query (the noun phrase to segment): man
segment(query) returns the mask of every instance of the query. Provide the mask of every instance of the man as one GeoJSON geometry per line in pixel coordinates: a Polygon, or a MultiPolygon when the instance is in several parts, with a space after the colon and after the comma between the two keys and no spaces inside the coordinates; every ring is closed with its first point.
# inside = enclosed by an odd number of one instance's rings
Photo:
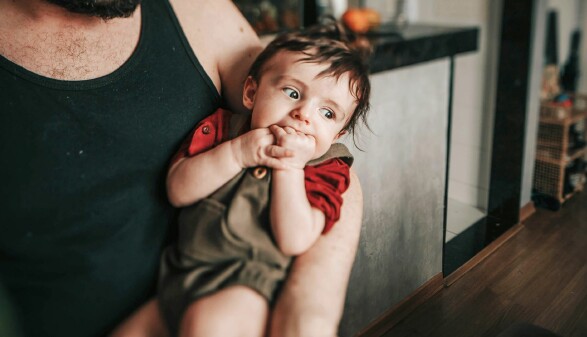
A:
{"type": "MultiPolygon", "coordinates": [[[[170,158],[183,138],[198,121],[222,104],[242,112],[241,91],[248,68],[261,48],[257,37],[232,3],[227,0],[196,0],[146,1],[140,5],[138,0],[0,0],[0,122],[2,126],[0,154],[4,161],[0,173],[6,182],[0,192],[2,207],[0,246],[0,277],[26,336],[103,336],[153,295],[159,257],[173,216],[164,194],[164,174],[170,158]]],[[[275,307],[270,330],[273,336],[335,336],[342,311],[346,287],[358,239],[362,206],[360,186],[353,174],[351,185],[345,194],[341,219],[334,229],[294,263],[291,274],[275,307]]],[[[164,333],[160,326],[154,326],[148,331],[155,335],[164,333]]],[[[157,314],[154,305],[147,309],[157,314]]]]}

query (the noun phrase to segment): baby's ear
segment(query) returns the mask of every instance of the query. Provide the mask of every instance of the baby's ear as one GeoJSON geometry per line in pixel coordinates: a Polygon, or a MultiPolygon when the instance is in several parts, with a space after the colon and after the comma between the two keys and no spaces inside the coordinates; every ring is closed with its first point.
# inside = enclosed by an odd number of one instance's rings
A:
{"type": "Polygon", "coordinates": [[[253,107],[257,89],[257,82],[250,76],[248,76],[245,82],[243,89],[243,104],[247,109],[252,110],[253,107]]]}
{"type": "Polygon", "coordinates": [[[341,137],[347,133],[347,130],[342,130],[335,136],[335,140],[339,139],[341,137]]]}

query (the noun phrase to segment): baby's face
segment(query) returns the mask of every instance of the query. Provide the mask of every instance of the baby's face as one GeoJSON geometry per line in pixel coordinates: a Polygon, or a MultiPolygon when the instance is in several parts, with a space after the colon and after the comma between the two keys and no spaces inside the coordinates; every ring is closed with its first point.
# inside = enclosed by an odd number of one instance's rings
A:
{"type": "Polygon", "coordinates": [[[343,134],[343,129],[357,106],[357,102],[350,92],[348,74],[344,74],[337,79],[330,76],[317,77],[319,73],[329,66],[323,64],[296,62],[305,55],[291,52],[279,52],[264,67],[264,71],[258,83],[249,79],[245,85],[244,94],[251,97],[248,108],[252,110],[252,129],[276,125],[283,127],[288,126],[307,135],[314,136],[316,143],[313,159],[320,157],[327,151],[333,142],[343,134]]]}

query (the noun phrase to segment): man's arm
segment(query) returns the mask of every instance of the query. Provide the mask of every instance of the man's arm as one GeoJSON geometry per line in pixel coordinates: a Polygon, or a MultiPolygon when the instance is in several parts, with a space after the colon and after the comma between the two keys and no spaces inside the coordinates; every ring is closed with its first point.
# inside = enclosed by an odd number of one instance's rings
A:
{"type": "Polygon", "coordinates": [[[351,169],[351,182],[349,188],[343,195],[344,200],[340,219],[332,229],[325,235],[321,235],[316,243],[305,253],[297,257],[274,309],[270,329],[270,337],[337,336],[338,326],[342,315],[348,282],[359,239],[361,225],[363,204],[361,187],[356,175],[351,169]]]}
{"type": "Polygon", "coordinates": [[[170,0],[172,5],[189,43],[201,64],[223,98],[228,104],[231,111],[239,113],[247,112],[242,102],[242,89],[252,63],[263,48],[255,32],[231,0],[170,0]]]}

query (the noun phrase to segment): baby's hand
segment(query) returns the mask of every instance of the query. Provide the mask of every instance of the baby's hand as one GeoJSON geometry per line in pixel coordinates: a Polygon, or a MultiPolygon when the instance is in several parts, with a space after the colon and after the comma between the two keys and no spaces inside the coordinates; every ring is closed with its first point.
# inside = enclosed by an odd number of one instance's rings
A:
{"type": "Polygon", "coordinates": [[[292,152],[282,147],[275,145],[275,137],[271,131],[267,128],[261,128],[252,130],[242,135],[231,140],[231,146],[235,161],[243,168],[259,166],[265,166],[276,169],[282,169],[286,168],[286,164],[281,159],[292,156],[292,152]]]}
{"type": "Polygon", "coordinates": [[[275,144],[281,148],[285,149],[287,151],[291,151],[291,155],[283,158],[282,161],[290,168],[303,169],[308,161],[310,161],[315,151],[315,139],[313,136],[307,135],[290,127],[281,127],[273,124],[269,129],[275,137],[275,144]]]}

